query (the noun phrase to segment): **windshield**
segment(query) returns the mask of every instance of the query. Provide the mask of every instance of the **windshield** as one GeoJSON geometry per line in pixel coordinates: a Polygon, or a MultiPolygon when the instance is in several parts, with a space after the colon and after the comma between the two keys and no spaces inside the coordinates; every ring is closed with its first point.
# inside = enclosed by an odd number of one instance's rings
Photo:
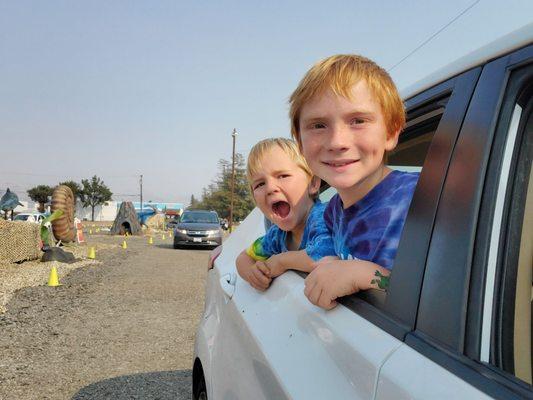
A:
{"type": "Polygon", "coordinates": [[[211,212],[185,212],[182,217],[181,222],[186,223],[209,223],[218,224],[218,218],[216,214],[211,212]]]}
{"type": "Polygon", "coordinates": [[[16,216],[15,216],[14,220],[21,221],[26,221],[28,219],[29,215],[18,215],[16,216]]]}

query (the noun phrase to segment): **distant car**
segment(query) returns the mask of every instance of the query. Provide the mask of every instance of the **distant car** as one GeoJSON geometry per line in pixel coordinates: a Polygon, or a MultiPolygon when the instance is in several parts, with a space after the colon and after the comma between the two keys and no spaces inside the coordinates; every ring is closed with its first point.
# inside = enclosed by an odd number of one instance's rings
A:
{"type": "Polygon", "coordinates": [[[221,245],[222,241],[222,230],[220,226],[218,215],[215,211],[197,210],[185,211],[182,216],[180,221],[176,226],[174,230],[174,248],[178,248],[182,246],[202,246],[215,247],[221,245]]]}
{"type": "Polygon", "coordinates": [[[45,218],[45,214],[41,213],[20,213],[15,216],[13,220],[18,221],[31,222],[40,224],[44,219],[45,218]]]}

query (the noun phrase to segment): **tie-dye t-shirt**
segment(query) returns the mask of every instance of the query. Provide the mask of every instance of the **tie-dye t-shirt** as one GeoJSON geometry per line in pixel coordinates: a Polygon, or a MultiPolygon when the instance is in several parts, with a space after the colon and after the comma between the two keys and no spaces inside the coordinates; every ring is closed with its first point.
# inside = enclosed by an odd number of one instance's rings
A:
{"type": "Polygon", "coordinates": [[[356,259],[370,261],[388,269],[392,268],[400,238],[409,207],[419,175],[419,173],[411,173],[396,171],[392,171],[364,197],[360,201],[345,209],[338,193],[331,199],[324,215],[325,223],[332,234],[336,256],[342,259],[356,259]]]}
{"type": "MultiPolygon", "coordinates": [[[[330,233],[324,222],[324,211],[327,204],[317,201],[313,206],[308,216],[299,248],[299,250],[305,249],[310,258],[316,261],[326,256],[334,255],[333,241],[330,233]]],[[[287,232],[282,230],[277,225],[272,225],[267,232],[265,236],[258,238],[246,251],[249,256],[256,260],[265,260],[273,255],[289,251],[286,244],[287,240],[287,232]]]]}

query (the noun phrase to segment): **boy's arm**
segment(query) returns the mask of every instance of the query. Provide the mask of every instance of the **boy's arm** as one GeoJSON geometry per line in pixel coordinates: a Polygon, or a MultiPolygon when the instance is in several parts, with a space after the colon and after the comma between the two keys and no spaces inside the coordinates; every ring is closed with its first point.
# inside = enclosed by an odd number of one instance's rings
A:
{"type": "Polygon", "coordinates": [[[239,275],[253,287],[258,290],[263,291],[267,289],[271,283],[271,279],[268,275],[269,272],[261,262],[257,262],[244,251],[242,251],[236,259],[236,267],[239,275]]]}
{"type": "Polygon", "coordinates": [[[305,280],[305,288],[304,293],[313,304],[325,309],[333,309],[336,305],[336,298],[355,293],[361,290],[374,289],[386,290],[388,286],[388,282],[390,271],[372,262],[359,260],[329,260],[322,262],[318,262],[315,268],[305,280]]]}
{"type": "Polygon", "coordinates": [[[309,256],[305,250],[300,250],[298,251],[289,251],[274,255],[267,259],[265,263],[270,271],[270,277],[275,278],[290,269],[306,272],[311,272],[317,263],[311,258],[309,256]]]}

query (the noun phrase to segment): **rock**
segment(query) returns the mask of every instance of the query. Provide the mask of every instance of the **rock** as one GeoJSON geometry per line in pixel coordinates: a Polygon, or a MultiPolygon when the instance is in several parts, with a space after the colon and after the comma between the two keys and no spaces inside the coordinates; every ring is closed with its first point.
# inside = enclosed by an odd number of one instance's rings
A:
{"type": "Polygon", "coordinates": [[[73,263],[77,261],[75,257],[72,253],[66,252],[62,249],[58,247],[50,247],[45,250],[43,255],[41,258],[42,262],[52,261],[56,261],[64,263],[73,263]]]}

